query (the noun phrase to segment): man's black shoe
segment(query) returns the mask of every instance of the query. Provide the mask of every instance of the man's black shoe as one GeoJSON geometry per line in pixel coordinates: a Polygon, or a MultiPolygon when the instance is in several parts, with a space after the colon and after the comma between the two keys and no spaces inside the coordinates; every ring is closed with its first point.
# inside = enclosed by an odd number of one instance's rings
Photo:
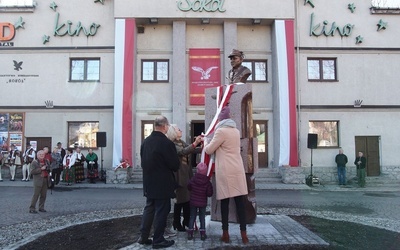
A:
{"type": "Polygon", "coordinates": [[[176,242],[173,240],[164,240],[163,242],[157,243],[153,243],[152,248],[154,249],[167,248],[173,245],[176,242]]]}
{"type": "Polygon", "coordinates": [[[138,243],[142,245],[150,245],[152,244],[152,240],[147,238],[148,239],[144,239],[141,237],[137,240],[137,244],[138,243]]]}

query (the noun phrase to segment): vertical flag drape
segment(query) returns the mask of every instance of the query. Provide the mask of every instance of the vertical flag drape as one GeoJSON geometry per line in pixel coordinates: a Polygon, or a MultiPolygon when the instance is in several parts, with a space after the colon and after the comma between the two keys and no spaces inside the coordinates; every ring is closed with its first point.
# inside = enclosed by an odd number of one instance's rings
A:
{"type": "Polygon", "coordinates": [[[120,162],[121,159],[127,160],[132,166],[133,138],[133,111],[132,107],[133,103],[134,79],[135,56],[134,52],[136,28],[135,19],[117,19],[115,22],[115,51],[114,102],[114,122],[113,145],[113,167],[117,166],[120,162]]]}
{"type": "Polygon", "coordinates": [[[297,124],[296,101],[295,63],[294,25],[294,20],[277,20],[275,23],[276,51],[277,55],[278,76],[279,92],[278,90],[279,100],[279,105],[280,110],[279,114],[280,124],[279,131],[280,135],[279,148],[279,166],[285,165],[298,166],[298,147],[297,124]]]}

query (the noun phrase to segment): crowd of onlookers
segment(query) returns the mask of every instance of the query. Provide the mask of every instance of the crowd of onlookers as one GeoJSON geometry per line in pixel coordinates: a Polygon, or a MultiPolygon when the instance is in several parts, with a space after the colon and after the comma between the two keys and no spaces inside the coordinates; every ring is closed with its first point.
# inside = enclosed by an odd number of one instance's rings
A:
{"type": "MultiPolygon", "coordinates": [[[[22,181],[29,181],[32,177],[30,169],[32,162],[38,158],[37,153],[42,149],[44,153],[44,158],[48,164],[46,171],[52,175],[54,179],[55,185],[57,185],[61,182],[65,182],[68,186],[74,183],[79,183],[85,180],[87,178],[92,184],[99,177],[98,168],[98,157],[90,148],[86,156],[81,152],[81,148],[76,146],[74,149],[64,149],[61,142],[58,142],[56,147],[51,150],[46,146],[41,149],[34,149],[29,142],[27,143],[24,151],[19,151],[13,143],[11,145],[8,151],[3,151],[0,155],[0,166],[5,166],[9,171],[10,181],[16,181],[16,176],[17,168],[21,168],[22,174],[22,181]],[[87,166],[86,177],[85,174],[84,167],[85,161],[87,166]]],[[[0,172],[0,181],[3,181],[1,171],[0,172]]]]}
{"type": "MultiPolygon", "coordinates": [[[[58,142],[56,147],[51,150],[46,146],[42,149],[36,150],[27,142],[24,152],[19,151],[13,143],[7,152],[0,154],[0,165],[8,167],[10,174],[10,181],[16,181],[16,168],[22,167],[22,177],[21,181],[29,181],[33,179],[34,192],[29,210],[30,213],[37,213],[36,206],[37,201],[39,200],[39,212],[46,212],[44,205],[48,188],[51,188],[63,181],[67,185],[71,185],[74,183],[79,183],[83,181],[87,178],[91,183],[95,183],[95,180],[99,177],[98,170],[98,157],[90,148],[86,156],[81,152],[81,148],[77,146],[73,149],[64,149],[61,142],[58,142]],[[86,175],[85,174],[84,165],[86,161],[87,168],[86,175]]],[[[0,181],[3,181],[2,176],[0,170],[0,181]]]]}

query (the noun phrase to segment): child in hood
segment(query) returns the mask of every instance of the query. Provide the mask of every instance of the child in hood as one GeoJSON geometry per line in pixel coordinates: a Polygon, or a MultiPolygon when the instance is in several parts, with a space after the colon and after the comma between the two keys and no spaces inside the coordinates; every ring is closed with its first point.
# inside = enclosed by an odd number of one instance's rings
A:
{"type": "Polygon", "coordinates": [[[197,215],[197,211],[199,211],[200,229],[201,240],[205,240],[207,237],[205,229],[205,217],[207,202],[207,197],[211,197],[213,194],[213,188],[212,184],[207,176],[207,165],[201,162],[197,166],[197,171],[190,181],[188,185],[188,190],[191,191],[190,198],[190,217],[188,235],[188,240],[193,240],[193,228],[195,220],[197,215]]]}

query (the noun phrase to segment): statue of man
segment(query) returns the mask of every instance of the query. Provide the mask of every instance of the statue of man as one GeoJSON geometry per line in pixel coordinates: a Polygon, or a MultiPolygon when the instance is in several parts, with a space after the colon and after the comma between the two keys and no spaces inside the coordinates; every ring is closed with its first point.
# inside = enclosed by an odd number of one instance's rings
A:
{"type": "Polygon", "coordinates": [[[227,79],[229,80],[229,84],[240,83],[238,82],[245,83],[246,83],[248,78],[252,73],[250,69],[242,65],[245,56],[244,55],[243,51],[240,51],[234,48],[228,57],[230,60],[232,68],[228,73],[227,79]]]}

